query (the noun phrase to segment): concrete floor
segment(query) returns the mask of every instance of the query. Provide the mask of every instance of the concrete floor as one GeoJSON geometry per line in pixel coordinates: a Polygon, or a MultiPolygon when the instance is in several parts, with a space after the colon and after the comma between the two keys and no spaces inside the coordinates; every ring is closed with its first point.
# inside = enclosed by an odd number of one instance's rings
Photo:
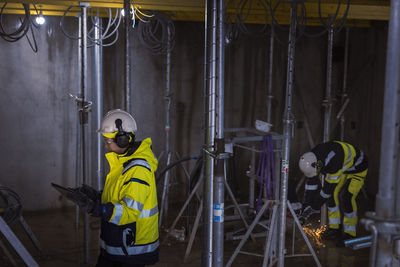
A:
{"type": "MultiPolygon", "coordinates": [[[[38,252],[27,237],[22,228],[18,223],[12,226],[13,230],[40,266],[56,267],[73,266],[86,266],[83,262],[83,238],[82,227],[75,231],[74,215],[75,213],[74,209],[67,209],[46,211],[31,213],[25,212],[23,216],[40,242],[43,247],[43,256],[38,252]]],[[[161,238],[160,261],[154,267],[162,267],[201,266],[201,243],[199,238],[196,239],[191,253],[186,263],[183,263],[187,242],[181,242],[171,238],[166,239],[165,231],[162,231],[161,238]]],[[[368,266],[368,261],[369,249],[365,249],[354,251],[347,248],[337,248],[332,240],[324,243],[324,247],[314,247],[323,266],[333,267],[342,266],[354,267],[359,266],[368,266]]],[[[99,224],[96,219],[92,219],[90,224],[91,228],[90,263],[88,266],[94,266],[98,255],[98,240],[99,224]]],[[[239,254],[236,258],[232,266],[261,266],[263,258],[239,254]]],[[[296,258],[287,258],[285,261],[285,266],[316,266],[312,257],[300,257],[296,258]]],[[[259,238],[255,244],[250,242],[247,242],[243,250],[261,254],[264,243],[264,238],[259,238]]],[[[239,243],[238,241],[226,241],[224,257],[226,263],[239,243]]],[[[298,231],[295,243],[295,253],[308,253],[307,248],[298,231]]],[[[287,247],[291,252],[291,226],[292,221],[289,217],[288,222],[287,247]]],[[[4,254],[0,250],[0,266],[12,266],[10,262],[4,254]]],[[[25,266],[15,254],[18,266],[25,266]]]]}

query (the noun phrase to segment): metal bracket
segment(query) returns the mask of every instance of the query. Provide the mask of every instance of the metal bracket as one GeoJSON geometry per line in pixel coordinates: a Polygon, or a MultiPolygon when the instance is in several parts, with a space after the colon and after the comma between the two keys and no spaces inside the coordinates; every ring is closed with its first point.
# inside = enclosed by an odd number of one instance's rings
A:
{"type": "Polygon", "coordinates": [[[90,7],[90,2],[79,2],[79,7],[90,7]]]}
{"type": "Polygon", "coordinates": [[[85,101],[81,98],[77,96],[70,93],[69,92],[69,96],[75,100],[78,106],[78,111],[82,111],[87,112],[91,111],[91,107],[93,103],[92,101],[85,101]]]}

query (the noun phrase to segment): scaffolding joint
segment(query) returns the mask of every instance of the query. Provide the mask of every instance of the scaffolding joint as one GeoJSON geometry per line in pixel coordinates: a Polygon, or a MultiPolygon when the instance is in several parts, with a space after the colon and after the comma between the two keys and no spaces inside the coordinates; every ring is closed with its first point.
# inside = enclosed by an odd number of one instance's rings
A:
{"type": "Polygon", "coordinates": [[[392,236],[396,235],[400,235],[400,218],[386,218],[379,216],[374,212],[366,212],[365,215],[368,219],[362,219],[360,222],[365,225],[366,229],[368,230],[373,229],[374,225],[376,227],[377,231],[381,234],[389,235],[392,236]]]}
{"type": "Polygon", "coordinates": [[[77,104],[78,110],[79,111],[81,112],[82,111],[86,113],[90,112],[93,102],[91,101],[86,101],[82,98],[77,96],[70,93],[69,92],[69,96],[75,100],[77,104]]]}
{"type": "Polygon", "coordinates": [[[79,7],[83,8],[86,7],[90,7],[90,2],[79,2],[79,7]]]}

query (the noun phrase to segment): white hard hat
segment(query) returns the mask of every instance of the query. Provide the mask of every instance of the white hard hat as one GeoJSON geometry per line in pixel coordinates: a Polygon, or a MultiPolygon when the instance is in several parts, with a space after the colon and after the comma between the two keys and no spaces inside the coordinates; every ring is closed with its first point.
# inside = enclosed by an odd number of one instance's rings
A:
{"type": "Polygon", "coordinates": [[[116,120],[120,119],[122,121],[121,126],[123,131],[126,132],[131,132],[135,133],[137,130],[137,125],[133,117],[128,113],[127,112],[120,109],[116,109],[110,111],[105,115],[97,132],[102,133],[113,133],[119,130],[116,124],[116,120]]]}
{"type": "Polygon", "coordinates": [[[300,158],[299,163],[299,167],[302,172],[303,172],[305,176],[310,178],[316,176],[318,173],[317,164],[317,160],[316,155],[312,152],[305,152],[300,158]]]}

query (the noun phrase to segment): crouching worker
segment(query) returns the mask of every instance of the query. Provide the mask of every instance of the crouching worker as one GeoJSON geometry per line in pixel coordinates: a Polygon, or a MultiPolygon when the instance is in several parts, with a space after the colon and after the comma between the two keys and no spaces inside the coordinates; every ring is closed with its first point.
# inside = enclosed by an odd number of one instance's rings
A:
{"type": "Polygon", "coordinates": [[[151,149],[152,143],[150,137],[140,142],[135,142],[136,122],[130,114],[124,111],[117,109],[108,112],[105,116],[98,131],[104,136],[105,148],[110,152],[105,154],[110,166],[110,171],[107,176],[100,200],[100,193],[96,193],[96,190],[86,186],[81,188],[96,204],[89,210],[85,207],[93,216],[101,217],[101,230],[100,237],[101,251],[96,267],[111,266],[138,267],[153,264],[158,261],[159,253],[158,208],[155,178],[154,173],[159,165],[151,149]],[[98,201],[96,202],[96,195],[98,195],[98,201]]]}
{"type": "Polygon", "coordinates": [[[358,220],[356,198],[359,192],[364,184],[368,169],[368,161],[366,155],[358,148],[350,144],[337,141],[323,143],[318,145],[309,152],[302,155],[299,161],[299,167],[306,177],[305,194],[305,199],[304,208],[299,218],[303,222],[309,218],[312,214],[319,212],[322,205],[327,201],[329,224],[328,229],[324,233],[322,238],[336,240],[338,246],[344,246],[344,240],[350,239],[356,237],[356,228],[358,220]],[[319,174],[324,175],[324,183],[322,188],[318,192],[319,184],[319,174]],[[341,210],[343,214],[343,235],[341,229],[342,229],[341,210]]]}

